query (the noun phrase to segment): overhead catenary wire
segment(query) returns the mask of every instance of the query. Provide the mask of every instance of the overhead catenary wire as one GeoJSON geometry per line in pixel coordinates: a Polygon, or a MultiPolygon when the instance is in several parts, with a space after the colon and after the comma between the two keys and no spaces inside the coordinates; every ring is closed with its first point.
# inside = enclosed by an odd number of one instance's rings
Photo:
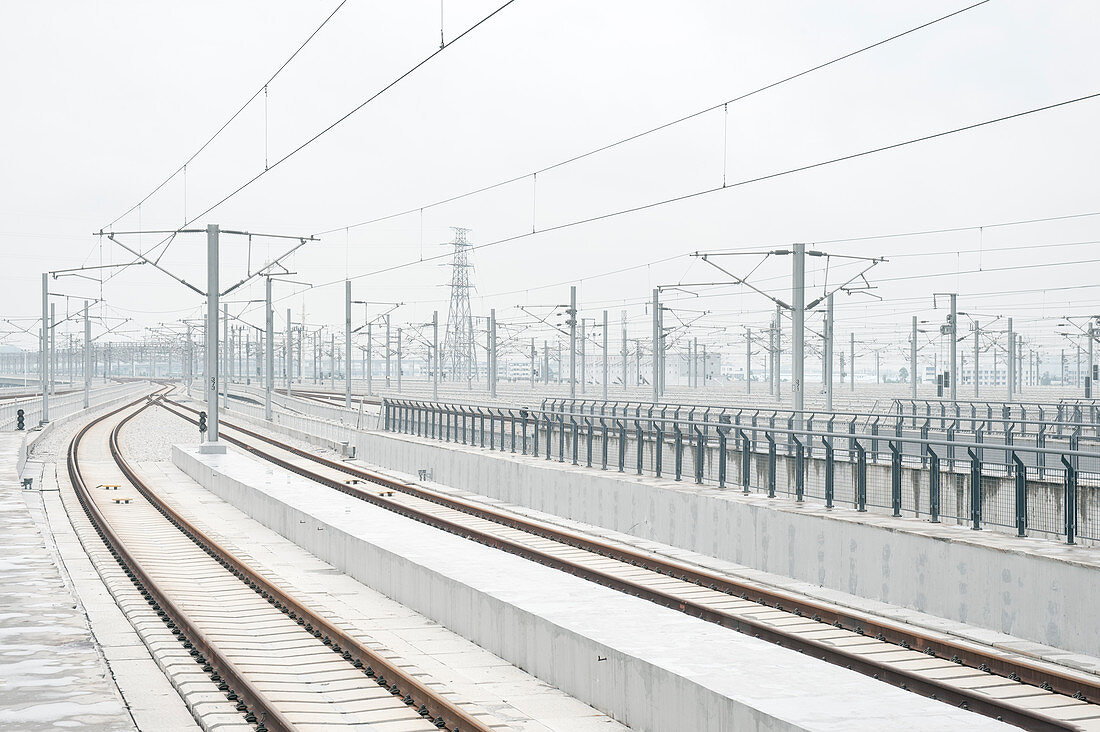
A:
{"type": "Polygon", "coordinates": [[[407,69],[380,89],[279,158],[272,162],[269,167],[253,176],[231,192],[215,202],[183,224],[184,227],[210,213],[250,186],[269,172],[296,155],[390,90],[446,50],[486,23],[517,0],[505,0],[507,1],[426,56],[407,69]]]}
{"type": "MultiPolygon", "coordinates": [[[[149,193],[103,228],[110,228],[121,219],[127,216],[147,201],[178,175],[182,173],[186,176],[186,167],[191,163],[254,101],[263,93],[265,100],[265,159],[266,152],[266,108],[268,87],[345,5],[348,0],[342,0],[300,45],[275,71],[210,137],[175,170],[149,193]]],[[[186,189],[185,187],[184,218],[186,221],[186,189]]]]}
{"type": "MultiPolygon", "coordinates": [[[[319,232],[318,237],[347,228],[356,228],[411,214],[450,203],[530,178],[536,183],[539,174],[557,169],[683,123],[720,109],[728,114],[728,105],[736,103],[811,74],[962,14],[992,1],[982,0],[965,7],[805,69],[724,101],[690,113],[648,129],[638,132],[540,168],[462,193],[402,211],[319,232]]],[[[725,171],[723,166],[723,186],[725,186],[725,171]]]]}
{"type": "MultiPolygon", "coordinates": [[[[1100,91],[1062,101],[1028,109],[1006,115],[840,156],[745,179],[724,185],[714,186],[671,197],[545,227],[533,232],[525,232],[470,246],[469,252],[518,241],[542,234],[554,232],[698,198],[723,191],[755,184],[779,178],[918,144],[1087,101],[1100,98],[1100,91]]],[[[396,264],[350,277],[355,280],[405,269],[421,263],[435,261],[450,257],[449,252],[396,264]]],[[[343,283],[344,278],[312,286],[307,289],[317,289],[343,283]]]]}
{"type": "MultiPolygon", "coordinates": [[[[513,4],[517,0],[508,0],[476,22],[461,33],[426,56],[364,100],[297,146],[272,162],[261,171],[197,214],[183,222],[178,229],[183,229],[215,210],[259,180],[280,165],[296,155],[377,99],[436,57],[513,4]]],[[[153,251],[170,240],[175,234],[171,234],[148,250],[153,251]]],[[[143,261],[140,257],[131,263],[136,265],[143,261]]]]}

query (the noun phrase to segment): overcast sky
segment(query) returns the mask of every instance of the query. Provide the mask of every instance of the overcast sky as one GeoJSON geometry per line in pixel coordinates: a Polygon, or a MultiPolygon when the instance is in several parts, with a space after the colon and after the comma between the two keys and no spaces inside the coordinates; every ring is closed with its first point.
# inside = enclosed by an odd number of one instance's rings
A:
{"type": "MultiPolygon", "coordinates": [[[[193,225],[298,235],[330,231],[287,261],[295,279],[316,286],[276,285],[281,322],[288,306],[310,323],[343,326],[343,278],[354,277],[355,299],[404,302],[398,319],[415,324],[446,313],[450,272],[439,260],[454,226],[469,227],[471,242],[483,244],[699,191],[1100,92],[1100,5],[1084,0],[998,0],[794,81],[599,155],[440,207],[427,204],[539,169],[734,97],[963,7],[967,2],[587,2],[518,0],[193,225]],[[416,213],[365,226],[351,225],[408,210],[416,213]]],[[[0,4],[0,85],[7,99],[0,121],[0,240],[6,267],[0,314],[27,328],[38,312],[42,271],[131,261],[124,249],[90,235],[100,230],[174,229],[222,199],[439,48],[440,3],[348,1],[263,93],[195,160],[138,209],[119,218],[188,159],[336,8],[338,2],[7,2],[0,4]]],[[[653,286],[726,279],[688,254],[697,251],[786,247],[798,240],[826,253],[888,258],[867,275],[877,297],[838,295],[837,334],[900,360],[912,315],[941,321],[945,310],[932,311],[932,292],[959,292],[959,308],[985,322],[1004,315],[1052,354],[1065,343],[1055,332],[1058,317],[1093,314],[1100,280],[1100,215],[1002,228],[997,223],[1098,212],[1100,98],[871,156],[486,247],[474,253],[477,316],[494,307],[505,324],[531,321],[516,305],[562,304],[576,283],[584,317],[629,313],[632,336],[647,337],[646,302],[653,286]],[[936,235],[814,244],[837,239],[955,227],[966,230],[936,235]]],[[[131,268],[103,283],[100,315],[132,319],[119,337],[137,336],[139,327],[199,316],[200,298],[148,266],[131,268]]],[[[743,349],[743,326],[764,327],[774,306],[752,291],[726,286],[665,293],[685,321],[701,315],[696,334],[715,348],[743,349]]],[[[224,237],[223,283],[240,279],[246,267],[284,251],[286,241],[224,237]]],[[[204,237],[181,234],[159,263],[201,287],[204,280],[204,237]]],[[[448,42],[502,3],[444,0],[441,32],[448,42]]],[[[816,258],[809,263],[811,299],[864,266],[851,260],[816,258]]],[[[766,261],[749,280],[789,300],[789,258],[766,261]]],[[[54,292],[99,297],[99,282],[65,277],[50,285],[54,292]]],[[[761,258],[745,254],[721,260],[730,271],[744,276],[761,258]]],[[[145,234],[122,239],[143,252],[161,239],[145,234]]],[[[256,304],[233,307],[252,323],[263,321],[256,304]]],[[[233,298],[261,297],[258,283],[233,298]]],[[[4,342],[32,346],[33,339],[8,336],[4,342]]]]}

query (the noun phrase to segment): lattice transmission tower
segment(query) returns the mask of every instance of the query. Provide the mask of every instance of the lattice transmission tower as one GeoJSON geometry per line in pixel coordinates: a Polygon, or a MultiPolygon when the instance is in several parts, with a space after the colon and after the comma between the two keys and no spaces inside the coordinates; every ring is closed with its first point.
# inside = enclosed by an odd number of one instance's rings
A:
{"type": "Polygon", "coordinates": [[[471,282],[472,265],[469,261],[468,252],[470,244],[466,237],[469,229],[456,227],[452,227],[454,232],[452,270],[451,295],[443,351],[443,362],[449,369],[453,381],[465,380],[469,381],[477,377],[477,367],[475,358],[473,321],[470,304],[470,291],[475,287],[471,282]]]}

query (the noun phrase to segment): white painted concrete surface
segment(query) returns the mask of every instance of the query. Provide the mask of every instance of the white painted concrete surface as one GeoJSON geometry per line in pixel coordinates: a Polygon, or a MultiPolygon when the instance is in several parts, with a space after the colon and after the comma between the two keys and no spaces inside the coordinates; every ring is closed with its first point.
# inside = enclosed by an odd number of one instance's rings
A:
{"type": "Polygon", "coordinates": [[[140,463],[136,468],[155,486],[158,493],[235,555],[245,557],[279,585],[293,588],[293,593],[338,622],[342,628],[373,649],[400,662],[403,667],[423,681],[453,694],[456,701],[473,704],[490,714],[492,723],[501,723],[514,732],[622,732],[626,728],[600,712],[533,677],[504,660],[416,612],[371,589],[264,526],[194,482],[169,462],[140,463]]]}
{"type": "Polygon", "coordinates": [[[380,432],[358,432],[357,457],[408,474],[427,467],[439,482],[545,512],[650,539],[843,592],[912,609],[1089,656],[1100,656],[1100,636],[1093,623],[1074,620],[1092,617],[1100,602],[1100,549],[1069,546],[1036,538],[1021,539],[996,533],[824,507],[686,483],[581,467],[525,456],[380,432]]]}
{"type": "Polygon", "coordinates": [[[66,728],[92,728],[100,730],[135,730],[135,726],[92,639],[84,614],[59,572],[44,536],[38,531],[23,498],[16,470],[25,433],[0,433],[0,615],[0,729],[27,731],[66,728]]]}
{"type": "Polygon", "coordinates": [[[174,448],[173,461],[201,484],[267,526],[366,583],[635,728],[645,730],[711,730],[1002,729],[1005,725],[893,688],[845,670],[431,528],[232,451],[224,456],[200,455],[195,448],[174,448]]]}

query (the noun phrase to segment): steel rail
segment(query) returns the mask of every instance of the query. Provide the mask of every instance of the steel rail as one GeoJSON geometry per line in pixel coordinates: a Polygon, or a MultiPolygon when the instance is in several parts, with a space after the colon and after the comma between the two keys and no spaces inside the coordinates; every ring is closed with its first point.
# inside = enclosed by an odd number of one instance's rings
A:
{"type": "Polygon", "coordinates": [[[293,732],[297,729],[273,705],[204,634],[172,600],[130,552],[123,541],[91,497],[78,463],[78,452],[82,439],[94,426],[144,401],[145,405],[133,413],[138,414],[152,402],[149,398],[143,397],[118,408],[88,423],[76,434],[70,443],[67,458],[69,476],[80,503],[96,531],[151,607],[183,641],[183,645],[197,662],[208,664],[212,669],[211,678],[215,683],[222,682],[228,699],[246,707],[255,718],[258,732],[293,732]]]}
{"type": "MultiPolygon", "coordinates": [[[[346,394],[319,390],[302,389],[298,388],[287,395],[285,389],[274,391],[283,396],[295,397],[308,399],[332,406],[344,407],[343,402],[346,394]]],[[[352,398],[353,405],[361,401],[365,404],[369,404],[373,406],[381,406],[381,396],[357,394],[353,393],[352,398]]]]}
{"type": "MultiPolygon", "coordinates": [[[[110,451],[118,467],[141,495],[201,549],[277,609],[281,611],[351,664],[410,706],[417,706],[420,715],[450,729],[488,732],[491,728],[427,686],[391,661],[381,656],[269,581],[188,521],[146,486],[123,456],[118,443],[118,436],[126,424],[154,402],[150,397],[141,408],[119,421],[110,434],[110,451]]],[[[153,608],[179,630],[199,661],[209,663],[215,682],[224,681],[230,700],[240,699],[252,712],[261,732],[291,732],[296,729],[202,632],[141,567],[91,498],[81,475],[77,457],[80,439],[95,425],[143,400],[137,400],[89,423],[70,444],[69,469],[81,503],[111,551],[134,579],[153,608]]]]}
{"type": "Polygon", "coordinates": [[[450,729],[491,732],[491,728],[404,670],[400,666],[378,654],[286,592],[273,584],[192,523],[147,487],[122,455],[117,443],[118,432],[136,413],[119,422],[111,436],[111,452],[118,466],[138,491],[168,520],[204,551],[225,567],[264,599],[296,621],[335,652],[371,677],[377,676],[379,685],[386,687],[395,695],[402,694],[407,704],[417,706],[421,715],[443,723],[450,729]]]}
{"type": "MultiPolygon", "coordinates": [[[[765,605],[863,635],[873,635],[878,640],[950,660],[992,674],[1093,703],[1100,701],[1100,684],[1060,674],[1022,661],[1015,661],[931,636],[867,615],[835,608],[780,591],[767,590],[673,561],[661,559],[513,516],[503,514],[317,455],[228,422],[226,427],[337,471],[511,528],[765,605]]],[[[222,438],[255,455],[313,481],[407,517],[670,608],[727,627],[744,632],[860,672],[888,683],[1030,729],[1077,729],[1074,725],[1035,711],[1020,708],[974,691],[963,689],[823,643],[786,632],[762,622],[726,614],[674,594],[655,589],[553,555],[495,535],[396,503],[351,484],[335,481],[223,433],[222,438]]],[[[197,421],[165,405],[166,409],[193,423],[197,421]]],[[[193,413],[197,410],[170,400],[163,400],[193,413]]]]}

